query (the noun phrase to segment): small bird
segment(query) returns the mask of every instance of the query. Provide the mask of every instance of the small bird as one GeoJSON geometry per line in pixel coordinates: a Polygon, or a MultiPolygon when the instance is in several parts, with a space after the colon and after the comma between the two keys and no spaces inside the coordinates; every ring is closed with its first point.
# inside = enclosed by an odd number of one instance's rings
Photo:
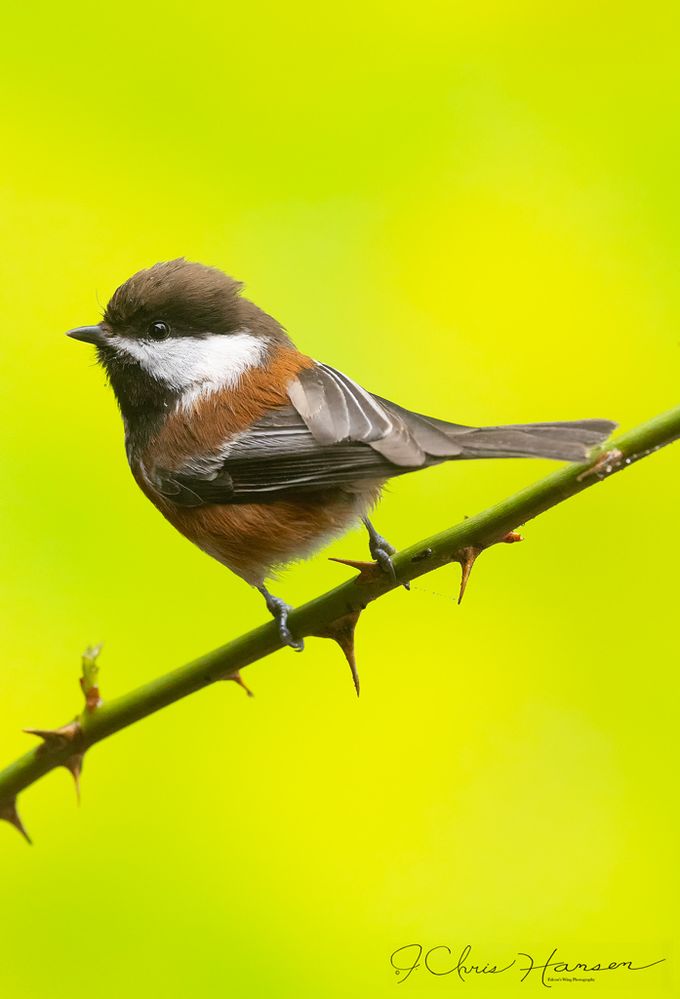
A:
{"type": "Polygon", "coordinates": [[[115,291],[99,324],[69,330],[69,337],[95,345],[123,417],[128,462],[139,487],[171,524],[188,539],[261,592],[284,643],[299,651],[304,644],[288,630],[289,605],[266,589],[266,581],[278,567],[308,556],[361,521],[368,531],[370,554],[384,572],[394,574],[391,558],[395,549],[376,531],[368,517],[387,479],[450,460],[483,458],[536,457],[582,462],[592,447],[602,442],[617,425],[604,419],[473,428],[414,413],[364,389],[346,375],[299,352],[281,325],[241,294],[243,285],[216,268],[179,258],[137,272],[115,291]]]}

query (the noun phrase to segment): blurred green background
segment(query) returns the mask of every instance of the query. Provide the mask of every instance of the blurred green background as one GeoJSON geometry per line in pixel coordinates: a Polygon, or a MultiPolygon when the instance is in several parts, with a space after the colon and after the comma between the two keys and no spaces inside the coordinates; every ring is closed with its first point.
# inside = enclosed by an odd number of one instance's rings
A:
{"type": "MultiPolygon", "coordinates": [[[[93,322],[117,284],[141,267],[179,254],[219,266],[247,283],[247,294],[283,321],[302,349],[345,370],[369,388],[415,409],[469,424],[607,416],[628,427],[677,403],[680,348],[679,31],[677,4],[566,3],[274,4],[123,3],[98,7],[83,3],[14,5],[3,12],[2,279],[2,578],[1,763],[28,748],[22,726],[63,723],[79,708],[78,659],[85,644],[102,640],[102,694],[111,698],[265,620],[259,596],[172,531],[136,488],[126,466],[119,415],[90,352],[62,335],[72,325],[93,322]]],[[[521,949],[545,960],[554,946],[569,960],[670,960],[651,971],[600,978],[593,989],[611,996],[679,994],[673,967],[678,928],[676,750],[678,449],[670,448],[527,526],[525,543],[484,555],[459,609],[455,566],[371,606],[359,625],[360,701],[337,649],[311,639],[303,657],[286,651],[247,670],[253,702],[232,683],[200,693],[98,746],[86,760],[80,811],[65,770],[51,775],[22,796],[21,813],[37,844],[29,850],[9,826],[0,825],[0,995],[21,997],[146,996],[330,997],[451,994],[463,984],[416,973],[399,987],[388,956],[405,943],[472,945],[479,960],[505,962],[521,949]]],[[[396,481],[374,518],[380,530],[401,546],[449,525],[550,471],[548,462],[460,463],[396,481]]],[[[296,603],[343,579],[347,572],[322,556],[289,572],[277,591],[296,603]]],[[[468,983],[475,994],[522,996],[542,986],[505,977],[468,983]]],[[[364,558],[365,540],[357,531],[324,554],[364,558]]]]}

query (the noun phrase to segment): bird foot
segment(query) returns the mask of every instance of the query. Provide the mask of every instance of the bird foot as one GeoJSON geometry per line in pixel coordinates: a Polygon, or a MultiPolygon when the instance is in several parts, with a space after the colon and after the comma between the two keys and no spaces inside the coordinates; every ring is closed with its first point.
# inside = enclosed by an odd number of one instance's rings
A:
{"type": "Polygon", "coordinates": [[[288,628],[288,617],[293,608],[280,598],[274,596],[264,587],[258,587],[260,593],[264,596],[267,608],[274,618],[277,624],[280,638],[283,643],[298,652],[304,650],[304,643],[303,639],[295,639],[288,628]]]}
{"type": "MultiPolygon", "coordinates": [[[[392,581],[396,583],[396,574],[391,556],[396,553],[396,549],[381,535],[377,532],[369,520],[365,518],[364,523],[367,528],[369,536],[369,551],[377,566],[382,572],[389,576],[392,581]]],[[[410,583],[404,583],[404,588],[410,590],[410,583]]]]}
{"type": "Polygon", "coordinates": [[[395,553],[396,549],[385,539],[380,535],[377,534],[369,538],[369,550],[372,557],[380,569],[394,581],[396,581],[396,575],[391,557],[395,553]]]}

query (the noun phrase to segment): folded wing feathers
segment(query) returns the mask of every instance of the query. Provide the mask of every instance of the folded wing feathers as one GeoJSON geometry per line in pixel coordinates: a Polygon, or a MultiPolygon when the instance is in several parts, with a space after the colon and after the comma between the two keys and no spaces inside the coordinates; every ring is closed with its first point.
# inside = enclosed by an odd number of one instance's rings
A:
{"type": "Polygon", "coordinates": [[[292,405],[271,411],[254,426],[226,442],[220,452],[192,458],[182,468],[171,470],[156,469],[154,477],[159,491],[178,506],[240,502],[266,502],[301,491],[340,488],[351,490],[369,480],[380,482],[416,468],[458,458],[523,457],[532,456],[579,461],[616,426],[604,420],[478,428],[459,425],[418,414],[369,393],[346,376],[323,364],[303,371],[287,388],[292,405]]]}
{"type": "Polygon", "coordinates": [[[305,369],[288,389],[291,401],[317,442],[327,445],[350,441],[367,443],[389,461],[398,466],[417,467],[436,459],[534,456],[575,461],[584,460],[589,449],[606,438],[616,425],[607,420],[593,420],[477,428],[454,424],[412,412],[366,391],[346,376],[326,365],[318,364],[313,368],[305,369]]]}

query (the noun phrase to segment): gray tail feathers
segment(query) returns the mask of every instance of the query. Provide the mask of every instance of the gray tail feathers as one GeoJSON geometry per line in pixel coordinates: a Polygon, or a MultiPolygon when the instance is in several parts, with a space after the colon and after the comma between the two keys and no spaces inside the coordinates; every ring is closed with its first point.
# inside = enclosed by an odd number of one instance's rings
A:
{"type": "Polygon", "coordinates": [[[615,428],[616,424],[608,420],[591,419],[579,421],[474,428],[458,427],[454,425],[443,425],[438,421],[437,429],[448,437],[452,444],[460,448],[460,458],[535,457],[578,462],[583,461],[593,447],[603,442],[615,428]]]}
{"type": "Polygon", "coordinates": [[[526,424],[476,428],[459,425],[406,410],[390,402],[378,400],[400,417],[407,427],[410,435],[423,452],[435,460],[446,460],[484,458],[535,457],[578,462],[584,461],[590,450],[604,441],[618,425],[614,422],[601,419],[592,419],[577,421],[526,424]]]}

